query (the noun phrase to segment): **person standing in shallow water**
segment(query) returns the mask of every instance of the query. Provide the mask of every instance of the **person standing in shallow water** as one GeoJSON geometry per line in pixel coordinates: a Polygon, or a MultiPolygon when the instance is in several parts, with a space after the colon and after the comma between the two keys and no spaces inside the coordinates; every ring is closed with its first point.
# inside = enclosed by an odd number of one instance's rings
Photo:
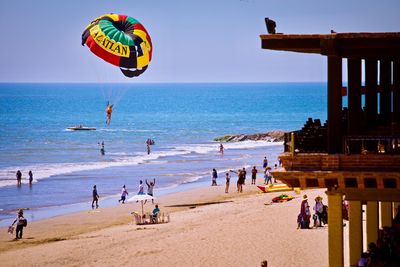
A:
{"type": "Polygon", "coordinates": [[[96,210],[99,206],[98,205],[98,202],[99,196],[97,192],[97,188],[96,185],[94,185],[92,193],[93,200],[92,201],[92,209],[94,209],[94,204],[96,204],[96,210]]]}
{"type": "Polygon", "coordinates": [[[17,186],[21,186],[22,176],[22,174],[20,170],[17,170],[16,175],[17,182],[17,186]]]}
{"type": "Polygon", "coordinates": [[[224,147],[222,143],[221,143],[219,147],[219,151],[223,156],[224,152],[224,147]]]}
{"type": "Polygon", "coordinates": [[[33,174],[31,170],[30,170],[28,174],[29,176],[29,185],[32,186],[33,178],[33,174]]]}

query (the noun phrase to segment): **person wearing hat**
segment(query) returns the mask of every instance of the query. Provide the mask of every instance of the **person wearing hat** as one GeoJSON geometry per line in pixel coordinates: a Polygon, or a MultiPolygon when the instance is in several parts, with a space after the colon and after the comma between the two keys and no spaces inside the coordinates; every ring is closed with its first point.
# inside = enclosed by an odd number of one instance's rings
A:
{"type": "Polygon", "coordinates": [[[23,211],[21,208],[18,212],[17,218],[14,221],[11,226],[12,226],[16,223],[17,223],[16,230],[16,239],[22,239],[23,231],[23,227],[26,226],[27,221],[26,220],[23,216],[23,211]]]}
{"type": "Polygon", "coordinates": [[[307,195],[304,195],[302,200],[300,213],[302,218],[302,223],[301,228],[304,229],[309,229],[310,220],[311,216],[310,209],[308,202],[308,198],[307,195]]]}
{"type": "Polygon", "coordinates": [[[314,227],[322,227],[323,221],[323,216],[324,206],[322,202],[322,198],[321,196],[317,196],[315,199],[315,204],[314,209],[313,207],[315,213],[313,217],[314,219],[314,227]],[[317,222],[318,219],[318,224],[317,222]]]}

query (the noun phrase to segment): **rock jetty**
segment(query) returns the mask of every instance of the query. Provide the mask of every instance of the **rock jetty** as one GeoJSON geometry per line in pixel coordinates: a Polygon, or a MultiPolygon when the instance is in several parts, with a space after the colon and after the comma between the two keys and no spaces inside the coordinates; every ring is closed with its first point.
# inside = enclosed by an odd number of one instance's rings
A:
{"type": "Polygon", "coordinates": [[[249,140],[255,141],[262,140],[274,142],[277,142],[284,141],[284,134],[287,132],[281,131],[272,131],[270,132],[263,133],[249,134],[227,135],[215,138],[214,141],[221,142],[237,142],[249,140]]]}

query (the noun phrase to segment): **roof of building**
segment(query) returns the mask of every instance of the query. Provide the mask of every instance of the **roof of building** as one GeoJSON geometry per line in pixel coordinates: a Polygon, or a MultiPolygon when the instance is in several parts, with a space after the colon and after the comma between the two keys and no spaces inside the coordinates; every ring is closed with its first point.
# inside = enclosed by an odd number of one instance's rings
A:
{"type": "Polygon", "coordinates": [[[321,34],[266,34],[260,35],[263,49],[319,54],[329,56],[339,56],[345,58],[353,57],[366,58],[381,58],[400,59],[400,32],[384,32],[378,33],[362,32],[360,33],[343,33],[321,34]]]}

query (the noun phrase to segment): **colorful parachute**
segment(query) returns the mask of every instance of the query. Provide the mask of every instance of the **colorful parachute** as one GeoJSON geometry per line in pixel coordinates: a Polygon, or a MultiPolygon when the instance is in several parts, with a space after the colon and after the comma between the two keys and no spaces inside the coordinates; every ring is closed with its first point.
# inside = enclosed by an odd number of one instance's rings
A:
{"type": "Polygon", "coordinates": [[[86,44],[93,53],[107,62],[119,67],[125,76],[130,77],[135,77],[140,75],[147,69],[152,57],[152,44],[151,39],[145,28],[135,19],[129,16],[109,13],[101,16],[97,18],[86,27],[82,35],[82,45],[86,44]]]}

